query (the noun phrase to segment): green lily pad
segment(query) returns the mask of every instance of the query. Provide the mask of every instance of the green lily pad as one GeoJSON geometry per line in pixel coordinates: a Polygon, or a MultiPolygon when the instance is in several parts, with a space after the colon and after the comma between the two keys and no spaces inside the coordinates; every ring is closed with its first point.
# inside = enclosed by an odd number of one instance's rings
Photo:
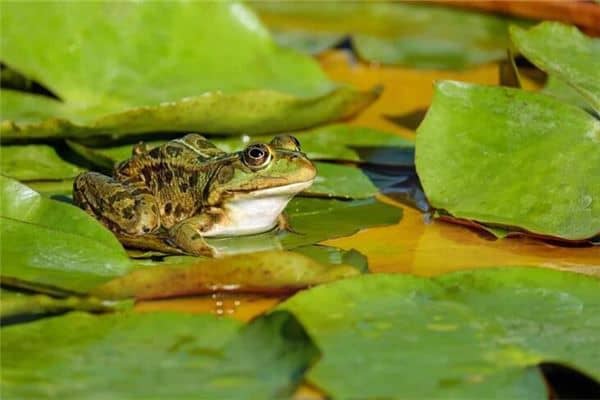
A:
{"type": "Polygon", "coordinates": [[[102,300],[91,297],[84,297],[76,296],[56,298],[41,294],[28,294],[9,290],[2,288],[0,291],[1,302],[0,303],[0,321],[3,325],[6,321],[11,321],[17,318],[24,318],[49,314],[54,314],[74,310],[93,312],[107,312],[114,311],[123,305],[117,302],[102,300]]]}
{"type": "Polygon", "coordinates": [[[572,86],[584,96],[596,112],[600,112],[600,40],[587,37],[575,27],[566,25],[556,22],[544,22],[528,30],[517,27],[511,27],[510,31],[511,39],[519,51],[539,68],[572,86]]]}
{"type": "Polygon", "coordinates": [[[3,141],[33,138],[107,136],[115,137],[145,132],[170,131],[199,131],[218,134],[238,133],[253,134],[299,129],[346,117],[373,101],[379,92],[360,92],[350,88],[334,86],[311,58],[277,46],[251,10],[236,2],[191,3],[181,0],[172,2],[141,2],[113,4],[108,2],[80,2],[68,5],[58,2],[45,2],[35,7],[20,2],[5,2],[1,19],[3,34],[1,39],[2,61],[15,70],[43,84],[60,98],[62,102],[46,97],[6,90],[2,91],[1,102],[4,120],[0,127],[3,141]],[[89,35],[89,26],[94,26],[94,35],[89,35]]]}
{"type": "Polygon", "coordinates": [[[58,155],[53,147],[46,145],[25,145],[23,146],[15,145],[13,146],[1,146],[0,151],[1,155],[0,160],[0,172],[4,175],[21,181],[34,180],[59,180],[73,178],[83,171],[82,169],[65,161],[58,155]]]}
{"type": "Polygon", "coordinates": [[[339,237],[349,236],[363,229],[379,226],[395,224],[402,218],[402,208],[380,202],[373,198],[349,201],[313,199],[309,198],[296,198],[291,201],[286,210],[290,220],[290,224],[294,232],[287,232],[282,235],[281,241],[285,248],[290,249],[339,237]]]}
{"type": "Polygon", "coordinates": [[[583,240],[596,236],[600,231],[600,185],[597,178],[600,174],[600,121],[577,107],[563,103],[550,96],[508,88],[479,86],[456,82],[446,81],[437,84],[433,102],[417,133],[416,166],[425,192],[432,206],[446,211],[455,217],[469,219],[502,227],[514,227],[534,233],[569,240],[583,240]]]}
{"type": "Polygon", "coordinates": [[[277,308],[290,311],[299,319],[322,352],[322,358],[308,373],[307,379],[333,398],[431,398],[492,399],[513,398],[546,399],[548,395],[543,378],[536,366],[543,361],[562,363],[581,370],[596,379],[600,379],[600,337],[596,334],[600,328],[598,291],[600,287],[599,279],[557,271],[522,267],[476,270],[450,274],[431,279],[402,275],[366,275],[322,286],[297,294],[277,308]]]}
{"type": "Polygon", "coordinates": [[[440,6],[394,2],[355,2],[333,1],[319,3],[285,1],[281,2],[251,2],[253,6],[276,35],[286,34],[279,42],[300,50],[313,50],[314,46],[306,46],[306,43],[317,42],[320,49],[322,38],[351,34],[353,46],[361,58],[373,62],[423,68],[457,69],[503,59],[509,46],[508,29],[509,22],[524,24],[519,20],[440,6]]]}
{"type": "Polygon", "coordinates": [[[45,198],[27,187],[11,179],[0,176],[0,221],[2,272],[2,283],[9,283],[14,279],[38,284],[44,286],[55,286],[75,292],[83,292],[128,271],[131,264],[124,249],[112,233],[82,210],[71,205],[45,198]]]}
{"type": "Polygon", "coordinates": [[[99,398],[190,399],[195,398],[260,399],[289,397],[298,384],[303,372],[318,357],[318,351],[297,321],[287,313],[280,313],[258,320],[243,328],[234,320],[206,315],[192,315],[169,313],[122,313],[96,316],[80,313],[71,313],[64,316],[2,329],[2,380],[0,387],[3,399],[44,399],[57,398],[66,399],[99,398]]]}
{"type": "Polygon", "coordinates": [[[312,258],[295,252],[270,251],[254,253],[222,258],[208,259],[200,259],[193,257],[167,257],[161,266],[139,268],[129,274],[106,283],[91,291],[92,295],[102,298],[119,299],[125,298],[148,299],[195,295],[213,293],[217,291],[231,291],[274,294],[289,293],[311,286],[361,274],[354,266],[319,263],[312,258]]]}
{"type": "Polygon", "coordinates": [[[306,195],[322,197],[330,197],[346,199],[362,199],[374,196],[378,193],[378,189],[364,173],[359,168],[352,166],[320,162],[316,164],[318,173],[313,184],[300,195],[306,195]]]}

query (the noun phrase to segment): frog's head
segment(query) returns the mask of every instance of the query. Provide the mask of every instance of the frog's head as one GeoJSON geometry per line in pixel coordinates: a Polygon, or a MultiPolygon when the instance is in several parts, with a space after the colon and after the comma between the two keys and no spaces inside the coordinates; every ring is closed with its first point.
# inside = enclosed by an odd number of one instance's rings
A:
{"type": "Polygon", "coordinates": [[[268,143],[251,144],[241,151],[231,155],[222,160],[210,185],[210,192],[207,200],[209,205],[221,208],[228,216],[220,223],[215,225],[210,232],[204,232],[205,236],[231,235],[255,233],[271,229],[276,223],[278,217],[292,197],[312,184],[317,172],[314,165],[301,150],[299,141],[292,136],[281,135],[276,137],[268,143]]]}
{"type": "Polygon", "coordinates": [[[248,145],[245,149],[236,153],[221,165],[217,178],[211,185],[211,194],[215,194],[219,198],[244,197],[248,196],[261,197],[287,195],[291,197],[311,185],[316,175],[316,169],[314,165],[301,150],[299,141],[292,136],[286,135],[275,136],[269,143],[257,143],[248,145]]]}

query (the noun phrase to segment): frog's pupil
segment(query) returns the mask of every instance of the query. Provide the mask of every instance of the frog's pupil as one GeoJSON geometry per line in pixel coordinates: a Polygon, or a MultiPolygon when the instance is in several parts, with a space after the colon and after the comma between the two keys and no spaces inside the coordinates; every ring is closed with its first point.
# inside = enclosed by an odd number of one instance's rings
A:
{"type": "Polygon", "coordinates": [[[260,149],[256,148],[254,148],[250,150],[250,153],[249,153],[252,158],[257,158],[255,159],[261,158],[264,156],[264,152],[260,149]]]}

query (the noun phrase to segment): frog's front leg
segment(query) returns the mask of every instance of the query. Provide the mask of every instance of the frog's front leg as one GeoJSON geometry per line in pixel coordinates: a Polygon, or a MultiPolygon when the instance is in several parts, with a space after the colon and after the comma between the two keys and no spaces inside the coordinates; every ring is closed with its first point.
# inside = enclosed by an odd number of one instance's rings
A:
{"type": "Polygon", "coordinates": [[[102,222],[112,231],[133,236],[138,236],[158,231],[160,227],[160,216],[156,202],[153,196],[143,189],[116,180],[110,177],[94,172],[87,172],[80,175],[75,179],[73,189],[73,199],[74,203],[102,222]]]}
{"type": "Polygon", "coordinates": [[[200,214],[187,219],[180,222],[171,228],[168,233],[169,237],[168,241],[174,246],[177,247],[190,254],[200,256],[207,256],[211,257],[215,255],[213,247],[209,246],[202,236],[202,233],[208,230],[214,222],[214,217],[208,214],[200,214]]]}

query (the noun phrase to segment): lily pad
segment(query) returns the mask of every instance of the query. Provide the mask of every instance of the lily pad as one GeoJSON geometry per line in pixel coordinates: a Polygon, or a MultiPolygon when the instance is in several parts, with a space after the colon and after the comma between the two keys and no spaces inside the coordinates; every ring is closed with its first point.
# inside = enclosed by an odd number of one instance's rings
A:
{"type": "Polygon", "coordinates": [[[313,184],[300,195],[306,195],[322,197],[330,197],[346,199],[362,199],[374,196],[378,193],[378,189],[364,173],[359,168],[352,166],[320,162],[316,164],[318,173],[313,184]]]}
{"type": "Polygon", "coordinates": [[[597,178],[600,174],[600,121],[581,109],[561,102],[550,96],[510,88],[490,87],[447,81],[437,83],[433,102],[425,119],[419,128],[417,136],[416,165],[425,192],[432,206],[446,211],[455,217],[469,219],[502,227],[514,227],[537,234],[569,240],[583,240],[596,236],[600,231],[600,186],[597,178]]]}
{"type": "Polygon", "coordinates": [[[286,210],[290,220],[290,224],[294,232],[287,232],[282,235],[281,241],[285,248],[289,249],[315,243],[334,238],[352,235],[360,230],[373,227],[398,223],[402,216],[402,208],[383,203],[373,198],[349,201],[313,199],[309,198],[296,198],[291,201],[286,210]]]}
{"type": "Polygon", "coordinates": [[[314,60],[290,50],[278,47],[252,12],[242,4],[234,2],[191,3],[182,0],[170,2],[140,2],[115,4],[108,2],[80,2],[68,5],[60,2],[45,2],[35,7],[20,2],[5,2],[1,19],[3,34],[1,39],[2,61],[15,70],[43,84],[63,101],[4,89],[1,96],[3,115],[1,133],[4,141],[30,138],[81,137],[104,135],[114,137],[145,132],[168,131],[199,131],[219,134],[236,133],[256,134],[303,128],[346,117],[372,102],[378,96],[378,92],[360,92],[347,87],[337,87],[330,82],[314,60]],[[94,26],[94,35],[89,35],[89,26],[94,26]]]}
{"type": "Polygon", "coordinates": [[[596,112],[600,112],[600,40],[587,37],[575,27],[566,25],[556,22],[544,22],[528,30],[517,27],[511,27],[510,33],[512,41],[520,52],[539,68],[572,86],[584,96],[596,112]]]}
{"type": "Polygon", "coordinates": [[[357,275],[361,272],[351,265],[336,265],[319,263],[312,258],[298,253],[270,251],[206,260],[193,257],[168,257],[162,265],[138,269],[122,277],[113,280],[93,290],[91,294],[100,298],[120,299],[125,298],[148,299],[205,294],[221,291],[230,291],[275,294],[290,293],[311,286],[357,275]]]}
{"type": "Polygon", "coordinates": [[[351,34],[353,46],[361,58],[373,62],[420,68],[442,68],[457,69],[503,59],[505,55],[505,49],[509,46],[508,23],[524,23],[519,20],[439,6],[393,2],[355,2],[333,1],[319,3],[284,1],[280,2],[251,2],[266,24],[273,29],[275,35],[286,34],[279,42],[301,50],[313,50],[316,46],[306,46],[306,43],[318,42],[317,50],[322,48],[322,38],[351,34]]]}
{"type": "Polygon", "coordinates": [[[29,294],[7,290],[3,288],[0,291],[1,302],[0,303],[0,321],[3,325],[16,319],[25,319],[29,317],[60,313],[73,310],[93,312],[107,312],[116,310],[122,305],[116,302],[97,299],[92,297],[84,297],[76,296],[57,298],[41,294],[29,294]]]}
{"type": "Polygon", "coordinates": [[[600,281],[594,278],[557,271],[522,267],[490,269],[454,273],[431,279],[402,275],[366,275],[301,292],[282,304],[279,309],[291,311],[299,319],[322,352],[322,359],[308,372],[308,380],[333,398],[513,398],[546,399],[548,395],[543,378],[536,366],[543,361],[550,361],[578,368],[596,379],[600,379],[600,339],[597,333],[600,328],[598,313],[600,281]]]}
{"type": "Polygon", "coordinates": [[[47,286],[55,286],[75,292],[85,292],[101,283],[123,274],[129,270],[131,263],[125,251],[114,235],[82,210],[74,206],[43,197],[29,188],[11,179],[0,176],[0,221],[2,272],[2,283],[9,283],[15,279],[47,286]]]}
{"type": "Polygon", "coordinates": [[[46,145],[25,145],[23,146],[15,145],[13,146],[2,146],[0,149],[1,154],[0,161],[0,170],[3,175],[22,181],[33,180],[59,180],[73,178],[84,170],[72,164],[65,161],[58,155],[53,147],[46,145]]]}
{"type": "Polygon", "coordinates": [[[283,398],[291,395],[304,371],[318,356],[318,351],[297,321],[287,313],[279,313],[258,320],[245,327],[233,320],[206,315],[192,315],[169,313],[122,313],[96,316],[80,313],[71,313],[65,316],[9,327],[2,330],[2,380],[0,387],[3,400],[28,398],[45,399],[119,398],[170,399],[212,398],[245,399],[283,398]]]}

